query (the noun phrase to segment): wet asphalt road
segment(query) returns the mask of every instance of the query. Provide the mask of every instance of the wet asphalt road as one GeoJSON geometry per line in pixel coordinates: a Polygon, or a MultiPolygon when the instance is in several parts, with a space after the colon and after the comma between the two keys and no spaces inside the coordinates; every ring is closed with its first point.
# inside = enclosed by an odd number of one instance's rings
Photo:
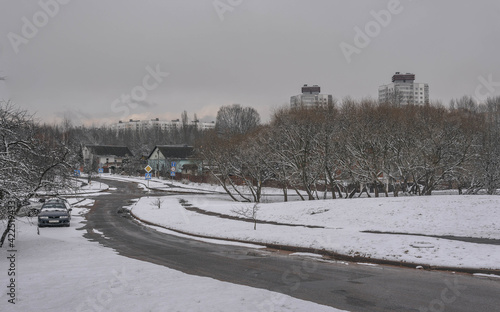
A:
{"type": "MultiPolygon", "coordinates": [[[[119,212],[120,208],[131,204],[130,200],[147,195],[133,183],[106,180],[107,184],[118,189],[110,194],[95,197],[96,201],[94,206],[86,216],[87,222],[82,229],[88,232],[85,236],[115,250],[121,255],[161,265],[190,274],[209,277],[233,283],[271,290],[298,298],[350,311],[478,311],[489,312],[500,311],[500,279],[490,279],[446,272],[435,272],[387,266],[369,266],[352,263],[336,262],[325,262],[292,256],[279,251],[212,244],[174,236],[158,232],[133,220],[127,213],[119,212]],[[107,239],[92,233],[91,229],[98,229],[107,239]]],[[[255,311],[279,311],[279,303],[283,298],[272,296],[267,300],[255,303],[255,311]]]]}

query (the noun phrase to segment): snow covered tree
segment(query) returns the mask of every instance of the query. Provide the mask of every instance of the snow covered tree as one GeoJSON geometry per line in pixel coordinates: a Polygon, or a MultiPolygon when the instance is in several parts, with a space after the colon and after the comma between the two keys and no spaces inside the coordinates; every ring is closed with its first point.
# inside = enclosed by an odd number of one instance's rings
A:
{"type": "MultiPolygon", "coordinates": [[[[68,162],[71,153],[60,136],[54,136],[53,133],[48,133],[48,129],[41,127],[34,122],[32,116],[25,111],[17,108],[10,102],[0,102],[0,200],[1,204],[0,215],[6,216],[5,201],[14,199],[18,202],[24,202],[33,196],[41,189],[53,189],[63,187],[71,167],[68,162]]],[[[0,240],[0,247],[2,246],[6,236],[10,229],[14,220],[9,218],[6,228],[0,240]]],[[[15,215],[20,211],[20,205],[16,208],[15,215]]]]}

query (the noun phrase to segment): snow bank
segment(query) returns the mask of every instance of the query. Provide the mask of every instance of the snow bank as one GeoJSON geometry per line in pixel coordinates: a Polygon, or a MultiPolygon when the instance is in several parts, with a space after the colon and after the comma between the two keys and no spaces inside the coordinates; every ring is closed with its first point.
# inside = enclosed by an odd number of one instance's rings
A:
{"type": "Polygon", "coordinates": [[[132,213],[139,218],[173,230],[218,238],[240,240],[253,243],[287,245],[330,251],[347,255],[439,266],[485,269],[500,269],[500,245],[494,245],[473,243],[436,237],[429,237],[424,235],[441,236],[445,235],[495,239],[500,239],[499,225],[500,215],[500,196],[470,196],[444,195],[425,197],[365,198],[264,204],[260,204],[257,218],[261,220],[300,225],[319,226],[324,228],[310,228],[303,226],[291,226],[264,224],[258,224],[255,232],[252,223],[215,217],[187,210],[180,204],[179,199],[185,201],[184,205],[233,216],[239,216],[233,211],[250,204],[232,202],[215,196],[164,196],[162,208],[158,209],[152,205],[153,198],[143,198],[133,206],[132,213]],[[414,235],[376,234],[363,231],[374,231],[419,234],[414,235]]]}

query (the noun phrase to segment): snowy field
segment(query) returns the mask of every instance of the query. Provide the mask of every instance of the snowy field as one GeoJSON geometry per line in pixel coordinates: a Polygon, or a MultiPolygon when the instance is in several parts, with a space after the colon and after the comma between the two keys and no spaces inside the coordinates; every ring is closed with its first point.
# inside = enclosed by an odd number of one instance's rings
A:
{"type": "Polygon", "coordinates": [[[423,235],[483,238],[500,240],[500,196],[474,196],[440,195],[421,197],[374,198],[363,198],[260,204],[256,219],[298,225],[318,226],[324,228],[311,228],[300,226],[257,224],[257,230],[253,230],[253,223],[221,218],[187,210],[180,202],[181,199],[188,208],[194,207],[227,215],[240,216],[234,212],[246,208],[251,208],[253,204],[238,203],[226,199],[222,196],[206,196],[181,195],[162,197],[161,209],[155,205],[156,198],[143,198],[131,207],[132,213],[139,218],[170,229],[199,235],[257,243],[286,245],[311,248],[317,250],[326,250],[346,255],[438,266],[484,269],[500,269],[500,245],[482,244],[425,236],[423,235]],[[414,235],[377,234],[363,232],[366,231],[406,233],[414,235]]]}
{"type": "MultiPolygon", "coordinates": [[[[74,208],[70,228],[42,228],[38,236],[34,218],[20,218],[16,221],[15,256],[14,267],[16,304],[7,302],[10,298],[7,294],[10,277],[7,274],[10,264],[8,248],[1,248],[0,265],[1,286],[7,290],[0,293],[0,311],[133,311],[306,311],[341,311],[336,309],[297,299],[277,293],[223,282],[208,278],[189,275],[165,267],[120,256],[110,249],[83,238],[83,230],[78,230],[84,220],[81,214],[85,212],[86,208],[74,208]]],[[[92,206],[92,201],[86,200],[77,204],[83,206],[92,206]]],[[[5,227],[4,223],[0,221],[0,228],[5,227]]]]}

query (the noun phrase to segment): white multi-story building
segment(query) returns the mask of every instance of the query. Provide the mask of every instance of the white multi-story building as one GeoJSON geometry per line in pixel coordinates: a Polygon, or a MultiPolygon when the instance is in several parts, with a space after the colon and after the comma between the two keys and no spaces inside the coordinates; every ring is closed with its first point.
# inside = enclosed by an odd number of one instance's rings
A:
{"type": "MultiPolygon", "coordinates": [[[[163,120],[159,120],[159,117],[154,119],[146,120],[135,120],[131,119],[128,121],[119,121],[118,123],[111,125],[111,128],[118,131],[123,130],[130,130],[141,131],[150,129],[169,130],[174,129],[178,129],[182,128],[183,123],[179,119],[168,121],[163,120]]],[[[189,121],[187,126],[196,126],[200,130],[206,130],[215,128],[215,122],[211,122],[189,121]]]]}
{"type": "Polygon", "coordinates": [[[333,103],[333,99],[332,95],[328,94],[321,94],[319,85],[308,86],[306,83],[302,88],[302,94],[297,95],[290,98],[290,103],[291,107],[308,106],[308,107],[313,106],[332,104],[333,103]]]}
{"type": "Polygon", "coordinates": [[[381,85],[379,88],[379,102],[384,103],[391,103],[397,105],[405,105],[409,104],[418,105],[429,103],[429,87],[427,83],[418,83],[414,82],[415,78],[415,75],[410,73],[402,74],[400,72],[396,72],[392,77],[392,83],[385,85],[381,85]]]}

